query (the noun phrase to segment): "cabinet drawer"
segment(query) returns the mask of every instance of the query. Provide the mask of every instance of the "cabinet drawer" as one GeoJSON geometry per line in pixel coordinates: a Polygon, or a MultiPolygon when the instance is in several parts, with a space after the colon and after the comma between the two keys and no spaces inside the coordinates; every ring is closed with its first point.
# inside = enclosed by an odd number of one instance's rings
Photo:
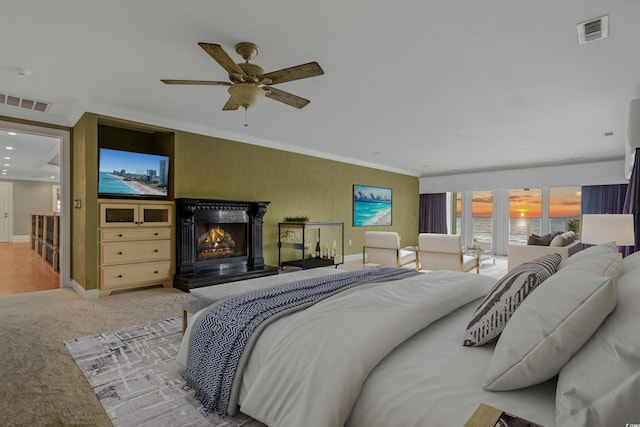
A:
{"type": "Polygon", "coordinates": [[[101,264],[104,265],[156,260],[171,259],[170,253],[171,245],[170,240],[158,240],[159,241],[123,242],[105,243],[101,244],[101,264]]]}
{"type": "Polygon", "coordinates": [[[101,268],[101,288],[116,288],[132,284],[148,282],[160,282],[168,280],[170,276],[171,261],[158,262],[132,265],[113,266],[101,268]]]}
{"type": "Polygon", "coordinates": [[[129,229],[115,230],[101,230],[101,241],[104,242],[136,240],[171,239],[171,228],[140,228],[136,229],[130,228],[129,229]]]}

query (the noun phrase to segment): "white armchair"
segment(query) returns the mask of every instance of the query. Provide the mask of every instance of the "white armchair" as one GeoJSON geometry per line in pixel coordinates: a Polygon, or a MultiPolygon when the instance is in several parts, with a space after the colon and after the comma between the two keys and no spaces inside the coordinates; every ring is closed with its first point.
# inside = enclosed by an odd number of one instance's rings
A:
{"type": "Polygon", "coordinates": [[[403,250],[400,246],[400,235],[396,232],[367,231],[365,234],[365,243],[363,247],[363,266],[371,265],[401,267],[416,260],[416,256],[415,251],[403,250]]]}
{"type": "Polygon", "coordinates": [[[471,255],[464,254],[462,247],[462,238],[458,235],[454,235],[430,233],[421,233],[418,237],[418,244],[416,260],[416,269],[439,270],[450,270],[467,272],[476,269],[476,273],[479,273],[479,254],[471,255]]]}

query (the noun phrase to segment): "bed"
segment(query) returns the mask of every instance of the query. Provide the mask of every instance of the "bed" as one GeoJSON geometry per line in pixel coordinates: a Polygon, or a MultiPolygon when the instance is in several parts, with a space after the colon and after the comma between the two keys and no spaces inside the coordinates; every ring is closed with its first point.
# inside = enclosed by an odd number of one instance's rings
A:
{"type": "MultiPolygon", "coordinates": [[[[524,264],[500,280],[482,275],[446,271],[414,273],[408,277],[377,280],[338,292],[304,308],[280,315],[252,335],[252,342],[239,365],[227,411],[232,415],[238,410],[270,426],[344,426],[359,427],[420,426],[463,426],[481,402],[547,426],[612,426],[640,422],[640,338],[634,330],[640,319],[640,254],[621,259],[614,244],[594,246],[564,261],[552,254],[524,264]]],[[[194,353],[193,342],[210,310],[242,293],[274,288],[304,280],[333,280],[339,273],[329,269],[315,269],[244,281],[239,288],[231,284],[212,287],[198,296],[209,300],[212,306],[193,315],[178,354],[178,362],[187,368],[194,353]]]]}

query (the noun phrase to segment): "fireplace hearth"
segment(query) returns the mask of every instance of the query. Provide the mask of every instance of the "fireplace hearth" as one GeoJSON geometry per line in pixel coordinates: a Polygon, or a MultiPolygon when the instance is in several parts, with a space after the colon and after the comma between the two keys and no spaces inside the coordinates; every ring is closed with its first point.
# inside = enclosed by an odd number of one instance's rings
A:
{"type": "Polygon", "coordinates": [[[259,201],[238,201],[203,199],[176,199],[177,232],[176,247],[176,273],[174,277],[174,287],[186,291],[194,288],[277,274],[277,267],[265,266],[262,251],[262,231],[263,219],[269,202],[259,201]]]}

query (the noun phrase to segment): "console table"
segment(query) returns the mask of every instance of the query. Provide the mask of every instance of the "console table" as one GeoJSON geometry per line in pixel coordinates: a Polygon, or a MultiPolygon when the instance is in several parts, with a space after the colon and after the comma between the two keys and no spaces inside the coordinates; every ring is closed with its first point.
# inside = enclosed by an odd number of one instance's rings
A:
{"type": "Polygon", "coordinates": [[[344,263],[344,224],[340,222],[284,222],[279,224],[279,240],[278,244],[279,254],[278,264],[281,268],[294,267],[306,269],[329,266],[337,266],[344,263]],[[316,248],[319,244],[320,250],[320,257],[316,253],[316,248]]]}

